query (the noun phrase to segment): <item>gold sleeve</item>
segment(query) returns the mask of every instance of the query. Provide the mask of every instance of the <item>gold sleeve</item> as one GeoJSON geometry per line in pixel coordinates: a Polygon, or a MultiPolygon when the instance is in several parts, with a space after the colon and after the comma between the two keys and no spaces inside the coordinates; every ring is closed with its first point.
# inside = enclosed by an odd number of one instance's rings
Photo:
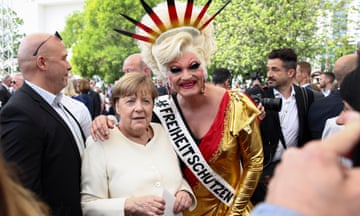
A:
{"type": "Polygon", "coordinates": [[[259,115],[259,111],[251,100],[245,95],[233,92],[232,95],[234,99],[232,102],[231,107],[233,114],[231,132],[236,136],[240,151],[240,155],[243,169],[240,180],[240,185],[235,189],[237,190],[235,199],[230,214],[231,216],[240,215],[245,215],[247,214],[243,211],[252,207],[250,199],[258,183],[263,167],[263,152],[262,141],[259,128],[257,117],[259,115]]]}

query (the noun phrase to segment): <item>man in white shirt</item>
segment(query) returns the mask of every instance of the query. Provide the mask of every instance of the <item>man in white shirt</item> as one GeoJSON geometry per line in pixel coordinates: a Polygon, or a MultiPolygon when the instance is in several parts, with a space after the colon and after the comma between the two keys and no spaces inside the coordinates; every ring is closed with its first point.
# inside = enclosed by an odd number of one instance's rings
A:
{"type": "Polygon", "coordinates": [[[263,144],[264,156],[264,167],[261,179],[252,199],[254,203],[261,202],[264,198],[266,193],[268,181],[272,175],[275,167],[281,159],[283,153],[287,148],[303,146],[309,139],[309,135],[306,123],[306,116],[310,105],[314,100],[314,95],[312,91],[306,88],[296,86],[293,82],[296,73],[297,61],[297,55],[291,48],[284,48],[271,51],[268,57],[267,68],[268,88],[264,88],[263,93],[264,98],[282,98],[282,106],[280,112],[270,110],[266,110],[266,116],[260,123],[260,127],[263,144]]]}

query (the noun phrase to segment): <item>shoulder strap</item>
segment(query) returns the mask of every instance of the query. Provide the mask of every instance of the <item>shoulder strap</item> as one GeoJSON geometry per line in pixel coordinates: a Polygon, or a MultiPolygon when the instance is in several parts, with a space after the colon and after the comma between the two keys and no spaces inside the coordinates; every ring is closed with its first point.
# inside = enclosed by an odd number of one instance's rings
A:
{"type": "Polygon", "coordinates": [[[283,133],[282,132],[281,127],[280,129],[280,140],[282,145],[284,149],[287,149],[286,143],[284,137],[283,133]]]}
{"type": "Polygon", "coordinates": [[[78,126],[81,133],[82,139],[83,139],[84,147],[86,147],[86,137],[79,122],[78,121],[75,117],[66,106],[62,105],[67,113],[70,114],[70,115],[74,120],[77,124],[77,126],[78,126]]]}
{"type": "MultiPolygon", "coordinates": [[[[266,88],[268,89],[264,89],[264,93],[265,97],[269,97],[274,98],[273,89],[274,88],[266,88]]],[[[281,128],[280,126],[279,131],[280,136],[279,138],[282,145],[285,150],[287,148],[284,136],[282,132],[281,128]]]]}
{"type": "Polygon", "coordinates": [[[303,113],[307,113],[309,104],[309,97],[308,92],[306,88],[300,87],[302,94],[303,98],[302,96],[304,103],[304,110],[305,112],[303,113]]]}

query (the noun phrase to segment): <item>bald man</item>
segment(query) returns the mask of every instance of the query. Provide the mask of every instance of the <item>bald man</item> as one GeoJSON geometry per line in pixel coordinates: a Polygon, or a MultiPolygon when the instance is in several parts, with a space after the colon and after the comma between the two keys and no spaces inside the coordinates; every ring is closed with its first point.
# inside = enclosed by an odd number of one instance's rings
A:
{"type": "MultiPolygon", "coordinates": [[[[321,99],[315,101],[310,107],[308,117],[308,124],[310,132],[312,139],[319,139],[322,137],[322,133],[324,129],[326,120],[333,117],[337,116],[342,111],[343,107],[342,99],[341,99],[339,91],[335,90],[328,96],[321,99]]],[[[339,87],[342,82],[345,76],[352,71],[357,67],[357,61],[358,57],[357,54],[351,54],[340,57],[335,63],[334,66],[334,73],[339,87]]]]}
{"type": "Polygon", "coordinates": [[[61,90],[67,85],[69,73],[71,66],[67,59],[67,53],[66,48],[58,33],[53,35],[39,33],[29,35],[23,39],[18,50],[18,62],[25,81],[23,85],[11,98],[0,112],[1,142],[3,153],[7,161],[16,164],[20,171],[20,179],[23,185],[31,190],[50,207],[51,215],[60,216],[78,216],[82,215],[80,203],[80,190],[81,156],[84,149],[84,137],[79,124],[71,112],[71,108],[65,109],[63,104],[61,90]]]}
{"type": "Polygon", "coordinates": [[[144,72],[147,76],[151,77],[151,71],[149,67],[142,61],[141,55],[140,53],[137,53],[130,55],[124,60],[122,69],[124,73],[135,72],[144,72]]]}
{"type": "Polygon", "coordinates": [[[344,78],[349,72],[353,71],[357,67],[358,55],[359,54],[351,54],[340,57],[335,63],[334,66],[334,72],[336,80],[337,80],[338,86],[340,86],[344,78]]]}

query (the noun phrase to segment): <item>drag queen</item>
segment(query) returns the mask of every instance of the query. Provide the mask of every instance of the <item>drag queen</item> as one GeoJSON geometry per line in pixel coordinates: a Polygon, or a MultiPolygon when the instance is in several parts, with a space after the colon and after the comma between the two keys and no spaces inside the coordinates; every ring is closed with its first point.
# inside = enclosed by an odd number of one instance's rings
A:
{"type": "MultiPolygon", "coordinates": [[[[247,96],[237,90],[228,90],[206,83],[207,77],[207,67],[210,63],[210,58],[215,50],[213,26],[211,22],[214,17],[210,17],[205,13],[210,1],[203,7],[194,6],[192,0],[185,3],[170,1],[162,3],[153,8],[142,1],[147,14],[138,22],[125,15],[123,16],[136,24],[136,34],[117,29],[117,32],[130,36],[138,40],[143,60],[152,70],[154,74],[167,82],[169,95],[159,97],[155,103],[154,111],[167,132],[178,155],[182,159],[183,173],[193,190],[197,198],[197,207],[190,213],[184,214],[193,216],[226,215],[248,215],[252,207],[250,200],[262,172],[263,158],[262,143],[258,126],[257,117],[260,112],[247,96]]],[[[226,5],[219,10],[223,10],[226,5]]]]}

